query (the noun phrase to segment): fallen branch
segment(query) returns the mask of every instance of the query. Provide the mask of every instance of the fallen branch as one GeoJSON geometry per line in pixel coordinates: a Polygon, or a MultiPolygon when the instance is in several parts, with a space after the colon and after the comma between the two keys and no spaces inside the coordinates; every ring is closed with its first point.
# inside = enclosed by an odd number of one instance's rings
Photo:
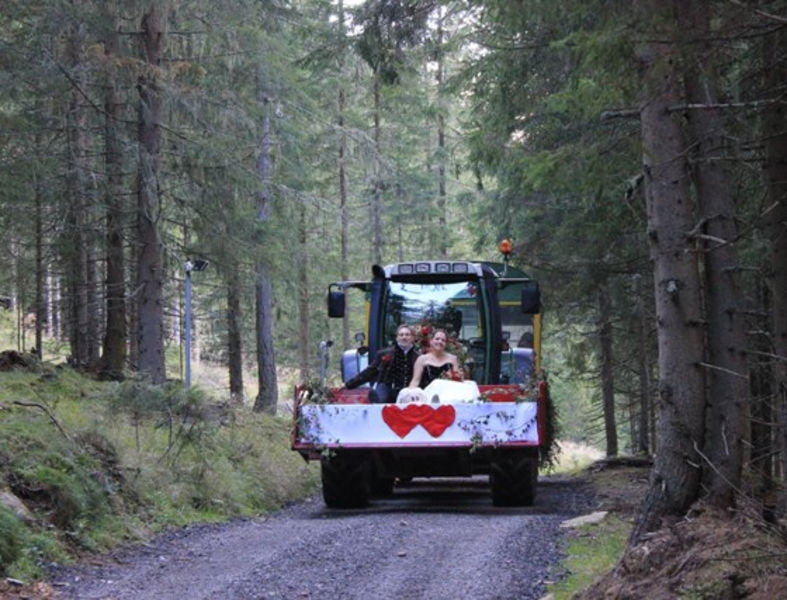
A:
{"type": "Polygon", "coordinates": [[[72,441],[68,435],[55,417],[51,412],[45,405],[38,403],[27,402],[19,401],[13,401],[13,404],[26,407],[32,407],[37,408],[41,410],[48,416],[51,421],[64,437],[67,441],[72,441]]]}
{"type": "Polygon", "coordinates": [[[737,486],[732,483],[719,469],[700,449],[696,441],[694,441],[693,446],[695,451],[701,458],[740,498],[746,497],[746,494],[737,486]]]}

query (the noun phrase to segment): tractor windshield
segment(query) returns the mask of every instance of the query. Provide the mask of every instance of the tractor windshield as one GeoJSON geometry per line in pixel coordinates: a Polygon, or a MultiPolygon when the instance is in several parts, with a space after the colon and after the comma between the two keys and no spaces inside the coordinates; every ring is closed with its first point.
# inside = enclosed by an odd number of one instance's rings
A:
{"type": "Polygon", "coordinates": [[[449,337],[446,350],[456,355],[470,374],[483,372],[485,336],[482,306],[478,284],[472,281],[447,283],[416,283],[390,282],[385,302],[383,322],[384,326],[383,339],[385,344],[393,343],[398,325],[407,324],[414,328],[416,335],[416,344],[424,351],[428,350],[428,342],[434,329],[444,329],[449,337]]]}

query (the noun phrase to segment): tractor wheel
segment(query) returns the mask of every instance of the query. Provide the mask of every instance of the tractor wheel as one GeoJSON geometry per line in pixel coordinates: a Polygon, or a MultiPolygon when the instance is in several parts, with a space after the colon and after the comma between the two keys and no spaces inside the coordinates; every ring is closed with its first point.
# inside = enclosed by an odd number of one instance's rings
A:
{"type": "Polygon", "coordinates": [[[490,473],[489,477],[493,504],[497,506],[529,506],[534,503],[537,483],[537,458],[519,453],[501,454],[493,460],[490,466],[490,473]]]}
{"type": "Polygon", "coordinates": [[[394,478],[388,477],[374,476],[371,481],[371,492],[373,496],[384,497],[390,496],[393,494],[394,484],[394,478]]]}
{"type": "Polygon", "coordinates": [[[340,454],[329,457],[324,457],[321,461],[321,473],[323,497],[326,505],[331,508],[356,508],[368,505],[370,492],[369,477],[369,464],[367,458],[362,455],[340,454]]]}

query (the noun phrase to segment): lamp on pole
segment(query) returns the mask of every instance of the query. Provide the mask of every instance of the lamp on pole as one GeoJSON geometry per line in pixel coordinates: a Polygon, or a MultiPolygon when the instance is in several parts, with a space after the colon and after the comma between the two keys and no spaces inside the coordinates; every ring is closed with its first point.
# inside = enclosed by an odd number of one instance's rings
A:
{"type": "Polygon", "coordinates": [[[193,261],[187,260],[184,266],[186,273],[185,298],[185,374],[185,387],[190,389],[191,383],[191,322],[192,318],[191,311],[191,275],[192,271],[202,271],[206,269],[208,265],[208,261],[200,259],[193,261]]]}

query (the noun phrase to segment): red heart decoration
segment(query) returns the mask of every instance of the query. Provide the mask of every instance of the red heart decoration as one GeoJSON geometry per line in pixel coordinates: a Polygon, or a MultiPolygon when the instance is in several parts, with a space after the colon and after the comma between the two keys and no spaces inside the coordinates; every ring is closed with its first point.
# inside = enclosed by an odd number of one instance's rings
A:
{"type": "Polygon", "coordinates": [[[417,425],[422,425],[432,437],[438,437],[455,421],[455,411],[452,405],[442,405],[435,409],[429,405],[417,404],[411,404],[402,409],[395,405],[387,405],[382,410],[382,417],[385,422],[400,438],[404,438],[417,425]]]}
{"type": "Polygon", "coordinates": [[[435,409],[427,418],[422,420],[421,424],[432,437],[438,437],[455,421],[455,410],[453,406],[449,405],[442,405],[435,409]]]}

